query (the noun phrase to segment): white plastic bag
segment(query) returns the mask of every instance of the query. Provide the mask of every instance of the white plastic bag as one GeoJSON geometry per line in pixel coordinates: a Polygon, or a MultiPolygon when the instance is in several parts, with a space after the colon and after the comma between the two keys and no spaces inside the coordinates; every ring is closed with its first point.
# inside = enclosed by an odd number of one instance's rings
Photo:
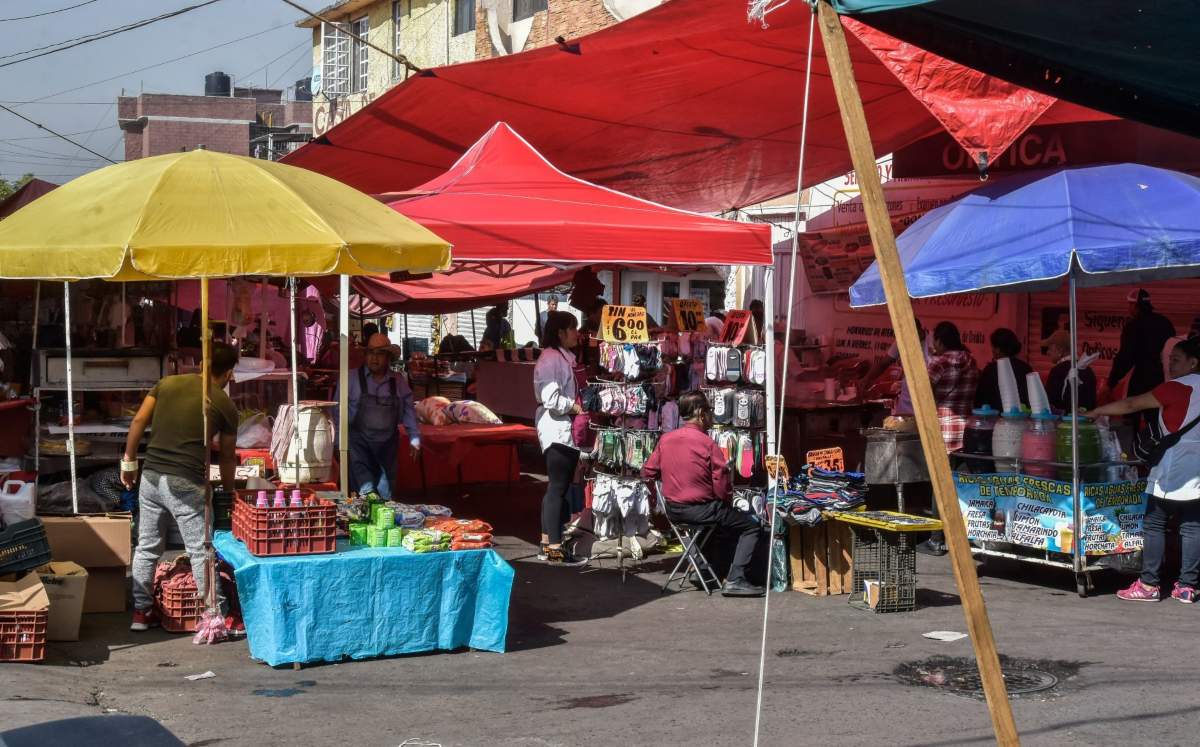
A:
{"type": "Polygon", "coordinates": [[[272,428],[269,419],[265,413],[258,412],[248,417],[239,424],[236,444],[237,448],[248,449],[260,449],[269,447],[271,443],[272,428]]]}

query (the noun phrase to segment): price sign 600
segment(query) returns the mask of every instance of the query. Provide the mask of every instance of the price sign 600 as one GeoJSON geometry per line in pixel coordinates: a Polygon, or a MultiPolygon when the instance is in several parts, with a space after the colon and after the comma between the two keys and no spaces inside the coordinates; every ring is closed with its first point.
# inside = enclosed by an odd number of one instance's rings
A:
{"type": "Polygon", "coordinates": [[[631,342],[649,342],[646,311],[644,307],[606,305],[603,310],[601,322],[602,331],[601,335],[603,340],[610,342],[622,343],[631,342]]]}

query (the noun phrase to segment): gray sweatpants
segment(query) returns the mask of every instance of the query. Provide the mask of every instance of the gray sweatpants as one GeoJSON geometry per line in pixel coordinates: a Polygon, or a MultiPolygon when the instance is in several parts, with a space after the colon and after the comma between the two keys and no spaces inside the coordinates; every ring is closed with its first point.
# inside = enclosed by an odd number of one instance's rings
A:
{"type": "MultiPolygon", "coordinates": [[[[165,525],[168,515],[174,517],[191,561],[192,570],[199,593],[203,596],[207,569],[206,561],[205,490],[204,486],[182,477],[161,474],[150,470],[143,470],[139,491],[138,543],[134,555],[132,569],[133,602],[136,609],[147,609],[153,606],[153,582],[155,569],[164,549],[166,533],[165,525]]],[[[218,604],[223,612],[227,607],[218,582],[217,591],[218,604]]]]}

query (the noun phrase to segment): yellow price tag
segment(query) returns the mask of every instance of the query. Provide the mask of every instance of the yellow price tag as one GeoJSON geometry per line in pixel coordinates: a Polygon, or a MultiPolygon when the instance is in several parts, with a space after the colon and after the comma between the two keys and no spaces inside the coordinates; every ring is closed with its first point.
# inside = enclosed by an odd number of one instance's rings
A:
{"type": "Polygon", "coordinates": [[[642,307],[606,305],[603,309],[601,323],[601,338],[607,342],[622,343],[649,342],[646,308],[642,307]]]}
{"type": "Polygon", "coordinates": [[[682,332],[695,331],[702,331],[706,329],[703,303],[696,299],[673,298],[672,303],[673,311],[677,330],[682,332]]]}

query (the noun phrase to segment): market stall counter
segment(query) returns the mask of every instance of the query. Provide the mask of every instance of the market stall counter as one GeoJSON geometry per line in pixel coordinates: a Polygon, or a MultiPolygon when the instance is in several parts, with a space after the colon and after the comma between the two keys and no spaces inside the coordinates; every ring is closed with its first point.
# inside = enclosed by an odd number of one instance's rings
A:
{"type": "MultiPolygon", "coordinates": [[[[529,426],[514,424],[486,424],[457,423],[448,425],[421,425],[421,451],[415,459],[407,449],[401,449],[398,456],[397,485],[393,488],[400,493],[416,493],[431,487],[461,485],[473,483],[513,483],[520,478],[520,470],[517,449],[520,443],[537,443],[536,430],[529,426]],[[469,469],[463,469],[469,458],[469,469]]],[[[408,443],[407,433],[401,425],[400,443],[408,443]]]]}
{"type": "Polygon", "coordinates": [[[388,656],[467,647],[504,653],[513,570],[493,549],[414,553],[400,547],[361,547],[339,540],[334,554],[272,557],[255,557],[230,532],[220,531],[213,538],[218,555],[233,567],[252,656],[272,666],[388,656]]]}

